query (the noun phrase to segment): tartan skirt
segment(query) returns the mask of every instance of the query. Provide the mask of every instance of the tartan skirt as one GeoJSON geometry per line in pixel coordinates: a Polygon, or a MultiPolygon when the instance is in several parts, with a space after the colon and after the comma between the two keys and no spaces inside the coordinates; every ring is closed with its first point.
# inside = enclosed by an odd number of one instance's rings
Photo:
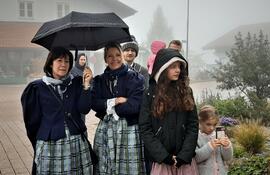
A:
{"type": "Polygon", "coordinates": [[[76,175],[80,175],[84,174],[91,175],[93,174],[93,169],[90,154],[89,147],[87,141],[82,140],[81,135],[70,135],[69,130],[67,126],[65,126],[66,138],[60,139],[56,141],[46,141],[38,140],[36,146],[36,153],[35,157],[36,169],[37,174],[46,175],[44,174],[71,175],[69,174],[76,175]]]}
{"type": "Polygon", "coordinates": [[[102,175],[142,175],[146,174],[145,168],[143,148],[143,145],[139,135],[139,130],[137,125],[128,126],[126,121],[123,117],[118,120],[115,120],[112,115],[106,115],[103,120],[99,122],[95,135],[94,142],[94,150],[99,158],[99,162],[95,167],[95,174],[102,175]]]}

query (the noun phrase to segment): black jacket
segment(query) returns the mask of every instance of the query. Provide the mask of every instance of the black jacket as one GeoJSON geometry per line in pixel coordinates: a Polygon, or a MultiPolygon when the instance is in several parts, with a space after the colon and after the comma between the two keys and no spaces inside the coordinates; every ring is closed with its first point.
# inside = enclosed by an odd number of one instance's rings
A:
{"type": "Polygon", "coordinates": [[[151,83],[148,89],[144,93],[143,102],[142,102],[139,120],[139,125],[142,139],[143,139],[147,158],[154,162],[162,163],[169,155],[176,155],[178,159],[180,159],[187,163],[190,163],[195,154],[195,150],[197,141],[198,133],[198,119],[196,107],[194,107],[193,111],[174,111],[167,113],[163,120],[156,118],[152,116],[150,111],[152,102],[154,97],[153,93],[156,86],[156,83],[151,83]]]}

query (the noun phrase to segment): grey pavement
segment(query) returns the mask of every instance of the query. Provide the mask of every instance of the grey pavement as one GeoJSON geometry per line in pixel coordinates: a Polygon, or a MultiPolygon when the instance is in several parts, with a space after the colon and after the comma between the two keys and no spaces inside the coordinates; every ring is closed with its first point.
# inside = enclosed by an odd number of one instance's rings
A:
{"type": "MultiPolygon", "coordinates": [[[[31,173],[31,169],[33,157],[33,152],[31,144],[27,138],[22,116],[22,113],[20,103],[20,97],[25,85],[0,85],[0,175],[12,175],[17,174],[24,175],[28,175],[31,173]]],[[[86,118],[86,123],[88,130],[88,136],[91,143],[93,143],[94,134],[99,120],[95,117],[93,112],[90,112],[86,118]]]]}

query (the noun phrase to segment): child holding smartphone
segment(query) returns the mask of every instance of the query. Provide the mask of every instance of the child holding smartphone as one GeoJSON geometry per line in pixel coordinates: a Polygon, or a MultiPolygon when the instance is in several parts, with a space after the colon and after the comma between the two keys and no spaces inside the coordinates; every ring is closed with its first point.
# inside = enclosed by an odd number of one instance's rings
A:
{"type": "Polygon", "coordinates": [[[227,169],[225,165],[225,161],[227,161],[233,158],[233,150],[232,145],[228,137],[224,134],[220,134],[219,132],[223,133],[222,128],[217,129],[220,131],[216,131],[219,120],[218,114],[215,108],[209,105],[205,105],[200,109],[199,114],[199,120],[200,128],[199,132],[195,159],[198,166],[198,170],[200,175],[227,175],[227,169]]]}

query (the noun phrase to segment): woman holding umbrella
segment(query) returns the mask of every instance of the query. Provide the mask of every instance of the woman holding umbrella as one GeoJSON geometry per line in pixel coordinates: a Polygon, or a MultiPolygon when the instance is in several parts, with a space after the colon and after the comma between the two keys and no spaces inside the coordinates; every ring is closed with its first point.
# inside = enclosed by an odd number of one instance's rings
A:
{"type": "Polygon", "coordinates": [[[109,43],[104,50],[104,58],[107,66],[103,74],[96,76],[93,81],[92,98],[92,109],[96,112],[96,116],[101,119],[97,128],[94,140],[94,150],[99,157],[99,161],[96,168],[96,174],[116,175],[120,174],[137,175],[145,174],[144,158],[143,156],[142,143],[139,135],[138,120],[139,113],[144,87],[144,77],[130,69],[123,62],[122,54],[120,45],[116,43],[109,43]]]}
{"type": "Polygon", "coordinates": [[[83,73],[83,77],[74,77],[69,74],[73,64],[73,57],[70,51],[61,47],[55,47],[49,53],[44,68],[45,76],[41,79],[33,81],[27,86],[22,95],[21,100],[25,125],[28,137],[32,144],[34,151],[34,161],[32,174],[92,174],[92,163],[89,145],[82,135],[86,131],[86,127],[81,118],[81,114],[87,114],[90,109],[91,103],[90,86],[90,82],[92,78],[92,73],[90,69],[86,69],[83,73]]]}

